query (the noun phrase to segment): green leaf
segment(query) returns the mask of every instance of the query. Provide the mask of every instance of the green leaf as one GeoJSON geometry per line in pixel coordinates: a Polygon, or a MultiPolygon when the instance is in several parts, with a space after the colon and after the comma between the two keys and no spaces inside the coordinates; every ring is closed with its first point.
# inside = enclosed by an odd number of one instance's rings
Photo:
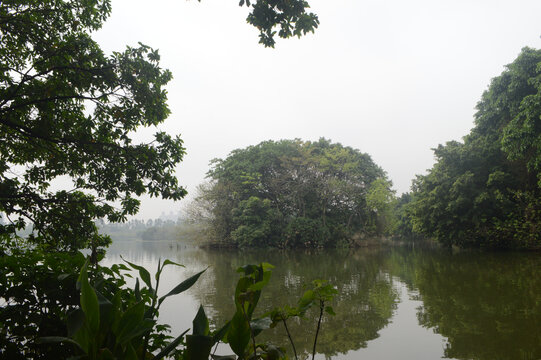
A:
{"type": "Polygon", "coordinates": [[[151,331],[156,322],[150,319],[145,319],[135,326],[136,327],[125,329],[128,331],[123,332],[117,339],[117,343],[124,344],[130,341],[151,331]]]}
{"type": "Polygon", "coordinates": [[[303,295],[299,301],[298,303],[300,311],[304,312],[313,305],[314,302],[316,297],[314,291],[312,290],[307,290],[303,295]]]}
{"type": "Polygon", "coordinates": [[[172,351],[181,343],[183,339],[185,334],[190,330],[188,329],[185,331],[159,352],[153,359],[154,360],[159,360],[163,358],[169,354],[172,351]]]}
{"type": "Polygon", "coordinates": [[[213,338],[213,342],[216,343],[223,340],[229,330],[231,323],[229,320],[221,329],[220,329],[214,333],[213,338]]]}
{"type": "Polygon", "coordinates": [[[85,352],[85,350],[81,347],[79,343],[70,338],[58,336],[50,336],[48,337],[41,337],[36,339],[35,343],[38,344],[45,344],[60,343],[64,342],[65,343],[70,343],[76,345],[77,348],[82,351],[85,352]]]}
{"type": "Polygon", "coordinates": [[[325,310],[325,312],[333,316],[337,315],[336,314],[334,311],[334,309],[330,306],[326,306],[324,310],[325,310]]]}
{"type": "Polygon", "coordinates": [[[141,301],[141,297],[140,288],[139,277],[138,279],[137,277],[135,286],[134,291],[135,300],[138,302],[141,301]]]}
{"type": "Polygon", "coordinates": [[[60,275],[56,278],[60,281],[62,281],[69,277],[72,274],[62,274],[60,275]]]}
{"type": "Polygon", "coordinates": [[[209,324],[208,319],[205,313],[204,309],[202,305],[200,305],[199,309],[193,321],[193,334],[196,335],[208,335],[209,333],[209,324]]]}
{"type": "Polygon", "coordinates": [[[89,285],[88,279],[87,268],[89,263],[88,259],[83,266],[80,273],[79,280],[78,280],[81,285],[81,292],[80,299],[81,307],[83,311],[90,330],[93,336],[97,334],[99,328],[100,314],[98,300],[97,296],[93,288],[89,285]]]}
{"type": "Polygon", "coordinates": [[[247,322],[241,310],[237,310],[231,321],[231,325],[227,334],[227,341],[234,352],[236,354],[241,358],[244,354],[247,346],[250,340],[251,333],[247,322]]]}
{"type": "Polygon", "coordinates": [[[112,352],[109,349],[105,348],[106,349],[102,349],[100,353],[100,360],[114,360],[116,359],[112,352]]]}
{"type": "Polygon", "coordinates": [[[152,290],[151,279],[150,273],[143,267],[132,263],[126,260],[121,256],[122,259],[134,269],[138,270],[139,272],[140,277],[150,290],[152,290]]]}
{"type": "Polygon", "coordinates": [[[128,344],[126,348],[126,352],[124,358],[126,360],[139,360],[136,352],[134,348],[131,344],[128,344]]]}
{"type": "Polygon", "coordinates": [[[180,267],[185,267],[184,265],[174,262],[170,260],[166,259],[163,263],[163,264],[162,268],[166,266],[167,265],[174,265],[180,267]]]}
{"type": "Polygon", "coordinates": [[[213,343],[212,337],[208,336],[200,335],[186,335],[186,360],[208,360],[210,353],[212,349],[213,343]]]}
{"type": "Polygon", "coordinates": [[[82,326],[84,322],[85,318],[84,312],[79,308],[72,311],[68,314],[67,318],[66,323],[68,334],[68,336],[73,336],[82,326]]]}
{"type": "Polygon", "coordinates": [[[167,297],[179,294],[187,290],[192,287],[199,278],[207,269],[204,270],[196,274],[185,280],[178,285],[165,295],[161,297],[159,303],[163,302],[167,297]]]}
{"type": "Polygon", "coordinates": [[[268,360],[277,360],[284,359],[285,355],[281,348],[271,345],[267,345],[266,348],[266,355],[265,359],[268,360]]]}
{"type": "Polygon", "coordinates": [[[114,332],[117,337],[118,342],[122,343],[129,340],[131,332],[136,327],[140,326],[143,321],[143,317],[145,309],[144,302],[139,302],[128,309],[121,317],[115,331],[114,332]]]}

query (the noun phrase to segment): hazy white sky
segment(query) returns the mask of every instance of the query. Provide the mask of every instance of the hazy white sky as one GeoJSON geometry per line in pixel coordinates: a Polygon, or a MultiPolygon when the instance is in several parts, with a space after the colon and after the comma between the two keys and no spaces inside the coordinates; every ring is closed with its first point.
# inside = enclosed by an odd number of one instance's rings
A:
{"type": "MultiPolygon", "coordinates": [[[[398,194],[408,191],[415,174],[425,173],[434,163],[432,148],[449,140],[460,140],[472,126],[475,105],[492,78],[500,74],[506,64],[512,62],[524,46],[541,48],[541,0],[308,0],[322,24],[316,32],[300,39],[279,40],[275,49],[267,49],[258,44],[258,31],[245,23],[247,9],[238,7],[238,0],[152,0],[113,0],[112,16],[94,37],[108,53],[141,42],[160,50],[163,67],[171,70],[175,79],[168,86],[171,117],[159,128],[173,134],[181,134],[188,152],[177,171],[180,182],[191,192],[203,180],[211,158],[226,157],[230,151],[266,140],[293,139],[314,140],[324,137],[370,154],[375,162],[387,172],[398,194]]],[[[144,198],[138,218],[154,218],[166,213],[178,211],[186,200],[177,203],[144,198]]],[[[141,132],[138,136],[144,138],[156,130],[141,132]]]]}

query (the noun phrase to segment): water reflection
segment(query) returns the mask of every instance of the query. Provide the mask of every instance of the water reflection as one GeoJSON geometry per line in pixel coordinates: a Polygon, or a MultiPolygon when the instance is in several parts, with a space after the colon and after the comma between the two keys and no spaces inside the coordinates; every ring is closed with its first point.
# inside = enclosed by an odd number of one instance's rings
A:
{"type": "MultiPolygon", "coordinates": [[[[318,343],[318,351],[323,357],[336,359],[379,358],[385,349],[390,349],[402,359],[433,359],[442,357],[460,359],[541,359],[541,268],[539,254],[490,254],[476,253],[454,254],[438,251],[413,251],[406,249],[379,249],[373,250],[312,252],[248,251],[206,251],[179,245],[175,242],[115,243],[108,255],[108,261],[119,261],[120,252],[126,258],[154,268],[159,258],[168,258],[186,265],[186,269],[171,269],[164,283],[164,291],[188,276],[206,267],[210,268],[188,295],[164,307],[161,316],[180,331],[191,326],[191,321],[199,303],[203,304],[215,326],[221,326],[234,314],[233,293],[238,276],[235,271],[241,265],[265,261],[275,265],[271,282],[263,292],[260,314],[277,305],[294,304],[303,291],[303,285],[317,278],[328,280],[338,287],[339,293],[333,305],[337,316],[325,318],[318,343]]],[[[309,354],[311,350],[316,323],[315,319],[289,324],[299,353],[309,354]]],[[[289,346],[280,327],[268,335],[269,340],[289,346]]]]}
{"type": "Polygon", "coordinates": [[[431,328],[449,339],[444,353],[446,357],[462,359],[541,359],[541,262],[539,254],[503,253],[490,254],[476,253],[449,254],[429,252],[394,252],[390,262],[395,269],[399,263],[407,272],[406,277],[420,293],[423,304],[417,315],[419,323],[423,326],[431,328]]]}
{"type": "MultiPolygon", "coordinates": [[[[232,297],[237,277],[232,275],[236,268],[247,263],[269,262],[275,266],[270,284],[264,291],[261,302],[260,315],[274,306],[289,304],[294,305],[303,292],[303,286],[318,278],[328,280],[338,288],[339,293],[333,304],[337,316],[324,318],[323,329],[318,340],[318,352],[330,356],[365,347],[367,342],[378,337],[378,331],[388,324],[398,299],[397,293],[389,276],[381,271],[388,255],[383,251],[359,252],[351,254],[337,251],[320,253],[266,251],[236,252],[213,252],[202,253],[212,265],[212,272],[206,278],[208,282],[196,288],[195,294],[196,298],[211,309],[213,322],[218,325],[224,324],[235,312],[232,297]]],[[[291,323],[289,327],[294,336],[297,353],[310,354],[317,321],[315,314],[309,314],[309,320],[291,323]]],[[[279,327],[266,337],[274,343],[288,344],[283,329],[279,327]]]]}

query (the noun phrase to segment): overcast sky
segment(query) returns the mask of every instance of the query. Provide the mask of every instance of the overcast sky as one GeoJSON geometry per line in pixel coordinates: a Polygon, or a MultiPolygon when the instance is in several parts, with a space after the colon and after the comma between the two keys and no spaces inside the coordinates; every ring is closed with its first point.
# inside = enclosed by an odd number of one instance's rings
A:
{"type": "MultiPolygon", "coordinates": [[[[167,88],[172,116],[159,128],[173,134],[181,134],[188,154],[177,170],[180,183],[192,194],[196,185],[203,181],[210,159],[226,157],[230,151],[267,140],[292,139],[314,140],[324,137],[370,154],[375,162],[387,172],[398,194],[408,191],[415,174],[424,174],[434,163],[432,148],[449,140],[460,140],[473,126],[474,107],[492,78],[499,75],[507,64],[513,61],[524,46],[541,48],[541,0],[307,0],[322,23],[317,31],[300,39],[279,40],[275,49],[267,49],[258,43],[258,31],[245,22],[248,9],[238,7],[238,0],[152,0],[112,0],[113,14],[94,37],[108,53],[140,42],[160,50],[162,66],[172,71],[174,78],[167,88]]],[[[155,218],[164,213],[177,212],[186,200],[177,203],[144,198],[138,218],[155,218]]],[[[138,136],[143,140],[156,129],[141,132],[138,136]]]]}

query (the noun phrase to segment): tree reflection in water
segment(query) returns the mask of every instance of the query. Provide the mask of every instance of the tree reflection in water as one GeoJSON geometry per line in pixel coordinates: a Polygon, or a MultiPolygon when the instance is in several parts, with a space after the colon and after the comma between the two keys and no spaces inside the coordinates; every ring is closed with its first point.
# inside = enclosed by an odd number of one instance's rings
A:
{"type": "MultiPolygon", "coordinates": [[[[541,254],[468,252],[453,254],[448,251],[409,250],[405,248],[379,249],[360,249],[355,251],[285,252],[274,250],[242,251],[205,250],[190,248],[170,242],[114,244],[108,255],[109,261],[118,262],[120,252],[126,258],[154,269],[159,258],[168,258],[186,265],[186,269],[172,275],[172,279],[163,279],[165,288],[210,265],[210,269],[189,293],[194,297],[163,311],[163,320],[184,330],[189,326],[200,302],[204,305],[211,320],[217,326],[222,326],[234,313],[233,295],[237,279],[236,270],[239,266],[265,261],[274,265],[273,275],[260,303],[259,315],[275,306],[294,305],[303,291],[303,286],[318,278],[327,280],[338,287],[339,294],[332,303],[337,316],[325,318],[317,349],[328,358],[371,345],[369,341],[378,338],[382,331],[392,320],[399,301],[399,288],[405,284],[411,292],[423,305],[416,311],[419,324],[447,338],[447,344],[441,354],[447,358],[489,360],[541,359],[541,254]],[[183,322],[175,322],[183,315],[183,322]]],[[[310,319],[289,324],[299,353],[310,353],[316,325],[316,313],[310,319]]],[[[291,352],[282,328],[277,328],[267,336],[273,342],[283,344],[291,352]]],[[[385,343],[399,348],[405,345],[394,339],[380,338],[385,343]]]]}
{"type": "Polygon", "coordinates": [[[406,270],[400,276],[408,283],[419,291],[423,305],[418,313],[419,323],[448,338],[448,345],[444,352],[446,357],[465,359],[494,360],[492,359],[511,360],[520,359],[529,360],[541,359],[541,261],[540,254],[512,253],[490,253],[472,252],[453,254],[446,252],[418,252],[394,251],[389,261],[393,268],[406,270]]]}
{"type": "MultiPolygon", "coordinates": [[[[339,292],[332,304],[337,316],[325,317],[318,340],[317,352],[330,356],[365,347],[367,342],[378,337],[378,331],[389,323],[398,300],[398,294],[389,275],[381,270],[388,255],[383,251],[368,251],[351,253],[336,251],[314,252],[284,252],[268,250],[264,251],[235,252],[211,251],[204,254],[209,257],[208,262],[213,264],[209,275],[194,291],[195,295],[204,305],[208,305],[213,323],[217,326],[221,326],[233,315],[234,307],[232,298],[237,278],[232,275],[238,267],[249,263],[268,262],[274,265],[272,278],[267,288],[263,291],[261,302],[260,315],[274,307],[287,304],[294,305],[302,293],[304,284],[308,284],[315,279],[326,279],[336,286],[339,292]]],[[[306,319],[288,324],[296,345],[298,353],[306,355],[311,353],[317,318],[316,313],[308,313],[306,319]]],[[[263,339],[289,347],[286,336],[282,327],[277,327],[263,339]]]]}

